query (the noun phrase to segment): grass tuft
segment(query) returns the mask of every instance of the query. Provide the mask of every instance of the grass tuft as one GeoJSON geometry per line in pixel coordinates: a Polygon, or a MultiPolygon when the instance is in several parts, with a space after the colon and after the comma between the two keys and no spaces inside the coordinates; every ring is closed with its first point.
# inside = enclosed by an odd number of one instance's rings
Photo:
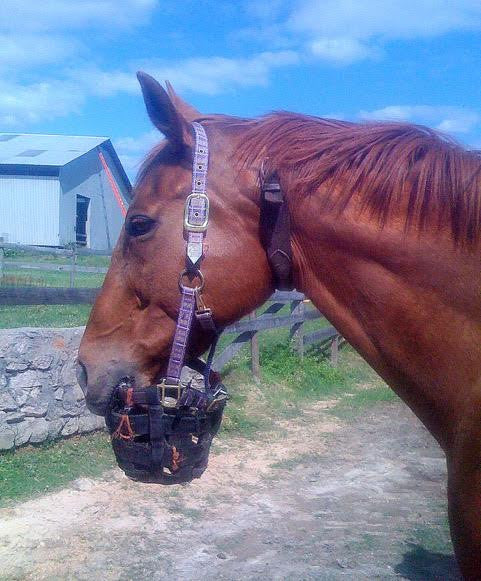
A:
{"type": "Polygon", "coordinates": [[[241,435],[247,438],[251,438],[257,433],[266,427],[265,423],[261,419],[250,413],[247,403],[247,396],[238,390],[231,393],[230,399],[225,409],[222,425],[221,433],[228,436],[241,435]]]}
{"type": "Polygon", "coordinates": [[[0,328],[39,327],[73,327],[86,325],[91,309],[91,305],[32,305],[30,306],[0,306],[0,328]]]}
{"type": "Polygon", "coordinates": [[[365,408],[380,403],[386,403],[399,401],[398,396],[389,388],[384,384],[379,386],[364,388],[351,394],[347,395],[340,399],[338,403],[328,411],[340,419],[348,419],[353,417],[365,408]]]}

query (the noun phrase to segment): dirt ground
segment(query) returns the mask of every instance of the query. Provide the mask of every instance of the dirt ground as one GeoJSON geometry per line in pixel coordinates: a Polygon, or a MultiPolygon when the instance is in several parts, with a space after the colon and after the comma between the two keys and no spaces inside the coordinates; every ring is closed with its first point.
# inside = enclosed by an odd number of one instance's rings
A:
{"type": "Polygon", "coordinates": [[[261,444],[246,440],[218,442],[208,470],[201,479],[185,486],[163,487],[133,483],[116,470],[97,481],[83,479],[75,482],[71,488],[0,511],[0,578],[11,580],[166,580],[236,580],[245,579],[338,580],[406,579],[420,581],[459,579],[448,536],[445,513],[445,462],[437,445],[402,403],[378,405],[350,420],[338,420],[326,412],[327,401],[310,407],[300,418],[278,424],[275,432],[261,444]]]}

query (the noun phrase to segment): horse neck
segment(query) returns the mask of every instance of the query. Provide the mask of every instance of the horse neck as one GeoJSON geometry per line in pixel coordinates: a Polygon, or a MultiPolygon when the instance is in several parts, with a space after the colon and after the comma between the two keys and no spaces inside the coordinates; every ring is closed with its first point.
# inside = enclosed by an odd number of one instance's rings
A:
{"type": "Polygon", "coordinates": [[[289,195],[292,219],[292,237],[297,288],[303,291],[349,342],[408,404],[443,446],[448,446],[467,401],[480,395],[481,328],[479,254],[455,249],[451,240],[405,233],[400,220],[393,219],[384,227],[365,216],[361,217],[348,208],[339,216],[322,208],[320,194],[294,199],[289,195]]]}

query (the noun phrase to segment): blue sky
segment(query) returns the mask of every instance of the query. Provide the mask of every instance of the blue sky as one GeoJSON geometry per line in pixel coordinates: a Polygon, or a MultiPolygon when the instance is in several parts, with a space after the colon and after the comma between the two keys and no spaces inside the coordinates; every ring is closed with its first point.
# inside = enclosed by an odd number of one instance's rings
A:
{"type": "Polygon", "coordinates": [[[270,0],[267,4],[259,0],[183,0],[1,0],[0,5],[0,131],[110,136],[129,174],[133,178],[141,158],[160,137],[150,126],[142,102],[134,71],[141,68],[162,81],[169,78],[177,92],[201,111],[251,116],[281,109],[354,120],[399,119],[424,124],[443,130],[470,147],[481,147],[481,0],[270,0]]]}

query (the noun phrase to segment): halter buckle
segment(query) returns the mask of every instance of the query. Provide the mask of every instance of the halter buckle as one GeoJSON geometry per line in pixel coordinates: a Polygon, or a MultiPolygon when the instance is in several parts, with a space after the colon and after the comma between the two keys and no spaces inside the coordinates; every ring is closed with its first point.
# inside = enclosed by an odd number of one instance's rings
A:
{"type": "Polygon", "coordinates": [[[168,383],[166,378],[163,378],[160,383],[155,386],[159,391],[161,405],[167,408],[175,408],[181,396],[183,387],[180,381],[173,383],[168,383]]]}
{"type": "Polygon", "coordinates": [[[209,218],[209,199],[206,194],[193,192],[188,196],[185,203],[184,216],[184,230],[191,232],[204,232],[207,230],[209,218]]]}

